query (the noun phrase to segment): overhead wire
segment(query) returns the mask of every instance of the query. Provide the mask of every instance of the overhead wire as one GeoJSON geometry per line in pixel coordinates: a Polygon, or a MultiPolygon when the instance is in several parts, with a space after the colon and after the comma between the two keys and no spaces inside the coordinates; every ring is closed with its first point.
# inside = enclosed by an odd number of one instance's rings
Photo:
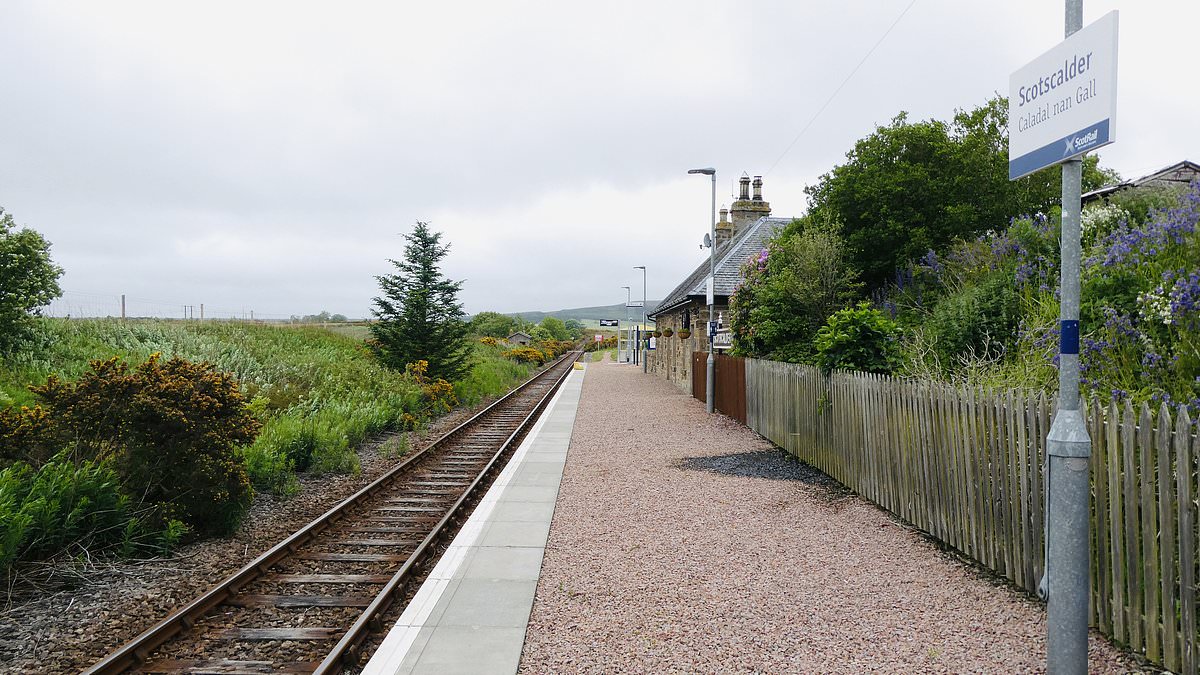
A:
{"type": "Polygon", "coordinates": [[[852,70],[825,101],[808,122],[785,148],[772,164],[764,175],[769,175],[809,129],[840,92],[853,77],[917,2],[917,0],[912,0],[909,4],[899,15],[852,70]]]}

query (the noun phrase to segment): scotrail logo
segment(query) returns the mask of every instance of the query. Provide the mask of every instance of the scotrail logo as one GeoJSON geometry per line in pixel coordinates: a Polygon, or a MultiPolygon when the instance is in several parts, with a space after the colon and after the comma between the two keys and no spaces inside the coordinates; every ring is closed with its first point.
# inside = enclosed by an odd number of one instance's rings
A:
{"type": "Polygon", "coordinates": [[[1069,137],[1065,139],[1065,145],[1064,156],[1070,155],[1078,151],[1080,151],[1090,146],[1096,142],[1098,138],[1098,129],[1094,129],[1085,135],[1069,137]]]}

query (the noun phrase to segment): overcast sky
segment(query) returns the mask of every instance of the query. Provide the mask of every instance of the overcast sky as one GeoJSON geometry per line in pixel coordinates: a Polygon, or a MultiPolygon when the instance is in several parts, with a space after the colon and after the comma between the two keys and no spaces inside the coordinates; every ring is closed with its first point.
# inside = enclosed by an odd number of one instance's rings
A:
{"type": "MultiPolygon", "coordinates": [[[[806,206],[803,188],[842,160],[854,142],[905,109],[912,119],[944,118],[1007,90],[1009,74],[1063,39],[1062,0],[915,1],[883,0],[832,2],[229,2],[6,2],[0,5],[0,206],[53,242],[53,258],[66,269],[59,311],[113,313],[118,295],[128,294],[132,312],[180,316],[184,305],[205,303],[208,316],[254,311],[259,318],[328,311],[366,317],[376,285],[416,220],[428,221],[453,246],[443,270],[465,283],[461,297],[468,312],[546,310],[622,302],[628,284],[640,298],[642,278],[635,265],[647,265],[649,298],[663,296],[707,254],[698,247],[709,223],[709,183],[686,169],[716,166],[719,202],[730,202],[731,182],[743,172],[765,175],[764,195],[776,216],[802,215],[806,206]],[[785,150],[901,14],[898,24],[785,155],[785,150]]],[[[1102,163],[1131,178],[1183,159],[1200,160],[1200,97],[1194,44],[1200,6],[1195,0],[1120,2],[1084,1],[1085,25],[1115,8],[1121,10],[1117,142],[1101,151],[1102,163]]]]}

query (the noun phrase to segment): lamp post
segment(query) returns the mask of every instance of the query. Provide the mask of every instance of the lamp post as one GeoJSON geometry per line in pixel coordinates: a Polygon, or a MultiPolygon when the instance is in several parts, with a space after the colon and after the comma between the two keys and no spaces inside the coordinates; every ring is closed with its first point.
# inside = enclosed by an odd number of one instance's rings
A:
{"type": "Polygon", "coordinates": [[[642,340],[646,340],[646,345],[648,345],[648,338],[645,337],[646,331],[646,266],[634,266],[634,269],[640,269],[643,274],[642,318],[638,348],[640,354],[644,372],[648,371],[647,359],[648,355],[648,351],[643,348],[642,340]]]}
{"type": "MultiPolygon", "coordinates": [[[[708,167],[697,169],[689,169],[688,174],[701,174],[710,176],[711,180],[712,202],[709,240],[708,244],[710,251],[710,273],[708,283],[708,321],[712,323],[714,315],[715,287],[715,226],[716,220],[715,197],[716,191],[715,168],[708,167]]],[[[714,413],[714,400],[715,364],[711,331],[706,327],[706,332],[708,336],[708,350],[706,384],[706,405],[708,414],[714,413]]]]}
{"type": "MultiPolygon", "coordinates": [[[[626,314],[625,318],[626,320],[626,330],[629,330],[628,324],[629,320],[629,313],[628,311],[630,302],[631,286],[622,286],[627,292],[627,300],[625,304],[626,314]]],[[[625,357],[628,361],[628,341],[626,341],[625,357]]],[[[619,349],[620,340],[619,329],[618,334],[618,351],[620,357],[620,347],[619,349]]]]}

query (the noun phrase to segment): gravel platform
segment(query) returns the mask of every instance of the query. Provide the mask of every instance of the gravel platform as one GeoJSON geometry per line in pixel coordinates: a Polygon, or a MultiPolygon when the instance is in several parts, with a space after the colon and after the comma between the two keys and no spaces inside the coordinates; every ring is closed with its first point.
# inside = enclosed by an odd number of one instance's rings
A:
{"type": "MultiPolygon", "coordinates": [[[[994,673],[1041,672],[1045,664],[1045,607],[998,580],[943,553],[928,539],[820,473],[787,457],[744,426],[723,416],[707,416],[703,406],[664,380],[629,366],[606,361],[589,364],[522,657],[521,673],[614,672],[741,672],[752,673],[915,672],[994,673]]],[[[1141,670],[1134,661],[1093,632],[1089,650],[1092,672],[1121,673],[1141,670]]]]}

